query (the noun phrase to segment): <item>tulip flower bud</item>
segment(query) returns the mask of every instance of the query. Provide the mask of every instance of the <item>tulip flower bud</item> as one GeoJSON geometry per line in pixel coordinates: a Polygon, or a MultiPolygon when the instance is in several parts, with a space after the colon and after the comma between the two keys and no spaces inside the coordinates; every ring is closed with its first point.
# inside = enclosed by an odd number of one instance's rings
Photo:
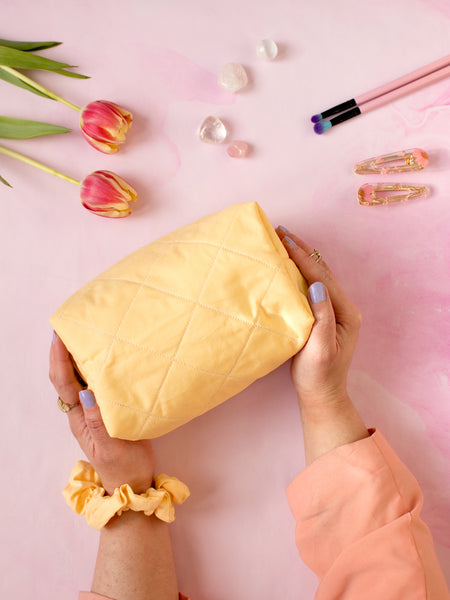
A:
{"type": "Polygon", "coordinates": [[[90,103],[82,109],[80,117],[80,123],[81,131],[91,146],[102,152],[109,154],[116,153],[119,149],[119,145],[125,141],[125,136],[132,122],[133,117],[131,113],[125,109],[111,102],[103,100],[99,100],[90,103]]]}
{"type": "Polygon", "coordinates": [[[137,201],[137,193],[127,182],[117,175],[112,172],[104,170],[99,170],[90,174],[83,179],[80,184],[80,195],[82,204],[85,208],[94,213],[101,216],[113,218],[120,218],[128,216],[132,212],[128,203],[137,201]]]}

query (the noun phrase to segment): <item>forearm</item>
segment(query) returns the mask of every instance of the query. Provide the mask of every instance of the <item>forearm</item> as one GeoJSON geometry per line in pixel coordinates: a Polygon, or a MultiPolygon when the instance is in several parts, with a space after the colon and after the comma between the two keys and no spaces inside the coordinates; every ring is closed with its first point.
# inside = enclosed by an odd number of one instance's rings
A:
{"type": "Polygon", "coordinates": [[[370,435],[361,418],[347,394],[340,399],[323,404],[319,403],[309,403],[305,405],[299,398],[299,404],[302,422],[306,464],[308,465],[322,455],[338,447],[364,438],[370,435]]]}
{"type": "Polygon", "coordinates": [[[92,591],[117,600],[178,600],[178,589],[169,530],[169,526],[154,516],[149,516],[129,510],[119,517],[115,517],[101,530],[98,554],[92,587],[92,591]]]}

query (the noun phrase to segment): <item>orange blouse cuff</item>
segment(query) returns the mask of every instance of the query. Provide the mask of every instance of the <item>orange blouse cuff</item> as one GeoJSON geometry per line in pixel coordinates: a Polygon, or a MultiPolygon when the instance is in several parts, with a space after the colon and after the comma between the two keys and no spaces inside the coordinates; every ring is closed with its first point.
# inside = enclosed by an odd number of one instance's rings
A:
{"type": "Polygon", "coordinates": [[[296,520],[296,542],[301,558],[319,577],[319,596],[325,600],[338,597],[371,599],[415,597],[419,600],[448,598],[447,586],[435,552],[430,531],[420,517],[422,494],[417,481],[380,432],[369,429],[371,436],[356,442],[339,447],[318,458],[296,477],[287,488],[287,495],[291,510],[296,520]]]}

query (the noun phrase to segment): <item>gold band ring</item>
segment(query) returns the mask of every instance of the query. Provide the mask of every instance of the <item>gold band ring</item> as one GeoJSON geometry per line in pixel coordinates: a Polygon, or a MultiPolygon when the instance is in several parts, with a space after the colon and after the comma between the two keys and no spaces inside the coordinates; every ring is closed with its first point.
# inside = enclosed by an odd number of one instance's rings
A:
{"type": "Polygon", "coordinates": [[[77,405],[78,403],[73,404],[65,403],[58,395],[57,404],[59,408],[62,412],[67,413],[77,405]]]}
{"type": "Polygon", "coordinates": [[[315,261],[318,262],[322,259],[322,256],[319,250],[315,249],[308,256],[314,258],[315,261]]]}

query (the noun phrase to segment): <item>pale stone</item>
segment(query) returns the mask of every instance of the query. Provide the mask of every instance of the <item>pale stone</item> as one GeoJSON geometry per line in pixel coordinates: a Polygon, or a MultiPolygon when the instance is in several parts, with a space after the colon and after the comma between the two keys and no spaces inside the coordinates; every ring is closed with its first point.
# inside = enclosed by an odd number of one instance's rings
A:
{"type": "Polygon", "coordinates": [[[223,122],[219,118],[212,116],[208,116],[204,121],[201,126],[198,134],[200,140],[206,143],[215,144],[219,144],[223,142],[226,138],[227,134],[227,130],[223,122]]]}
{"type": "Polygon", "coordinates": [[[259,42],[256,49],[256,53],[259,58],[266,60],[273,60],[277,56],[278,52],[278,48],[276,44],[273,40],[269,39],[264,39],[259,42]]]}
{"type": "Polygon", "coordinates": [[[222,69],[218,78],[218,83],[226,90],[233,93],[238,91],[245,87],[248,83],[248,76],[243,66],[236,63],[227,63],[222,69]]]}
{"type": "Polygon", "coordinates": [[[245,141],[234,141],[228,146],[227,151],[228,155],[233,158],[240,158],[248,156],[250,149],[249,145],[245,141]]]}

